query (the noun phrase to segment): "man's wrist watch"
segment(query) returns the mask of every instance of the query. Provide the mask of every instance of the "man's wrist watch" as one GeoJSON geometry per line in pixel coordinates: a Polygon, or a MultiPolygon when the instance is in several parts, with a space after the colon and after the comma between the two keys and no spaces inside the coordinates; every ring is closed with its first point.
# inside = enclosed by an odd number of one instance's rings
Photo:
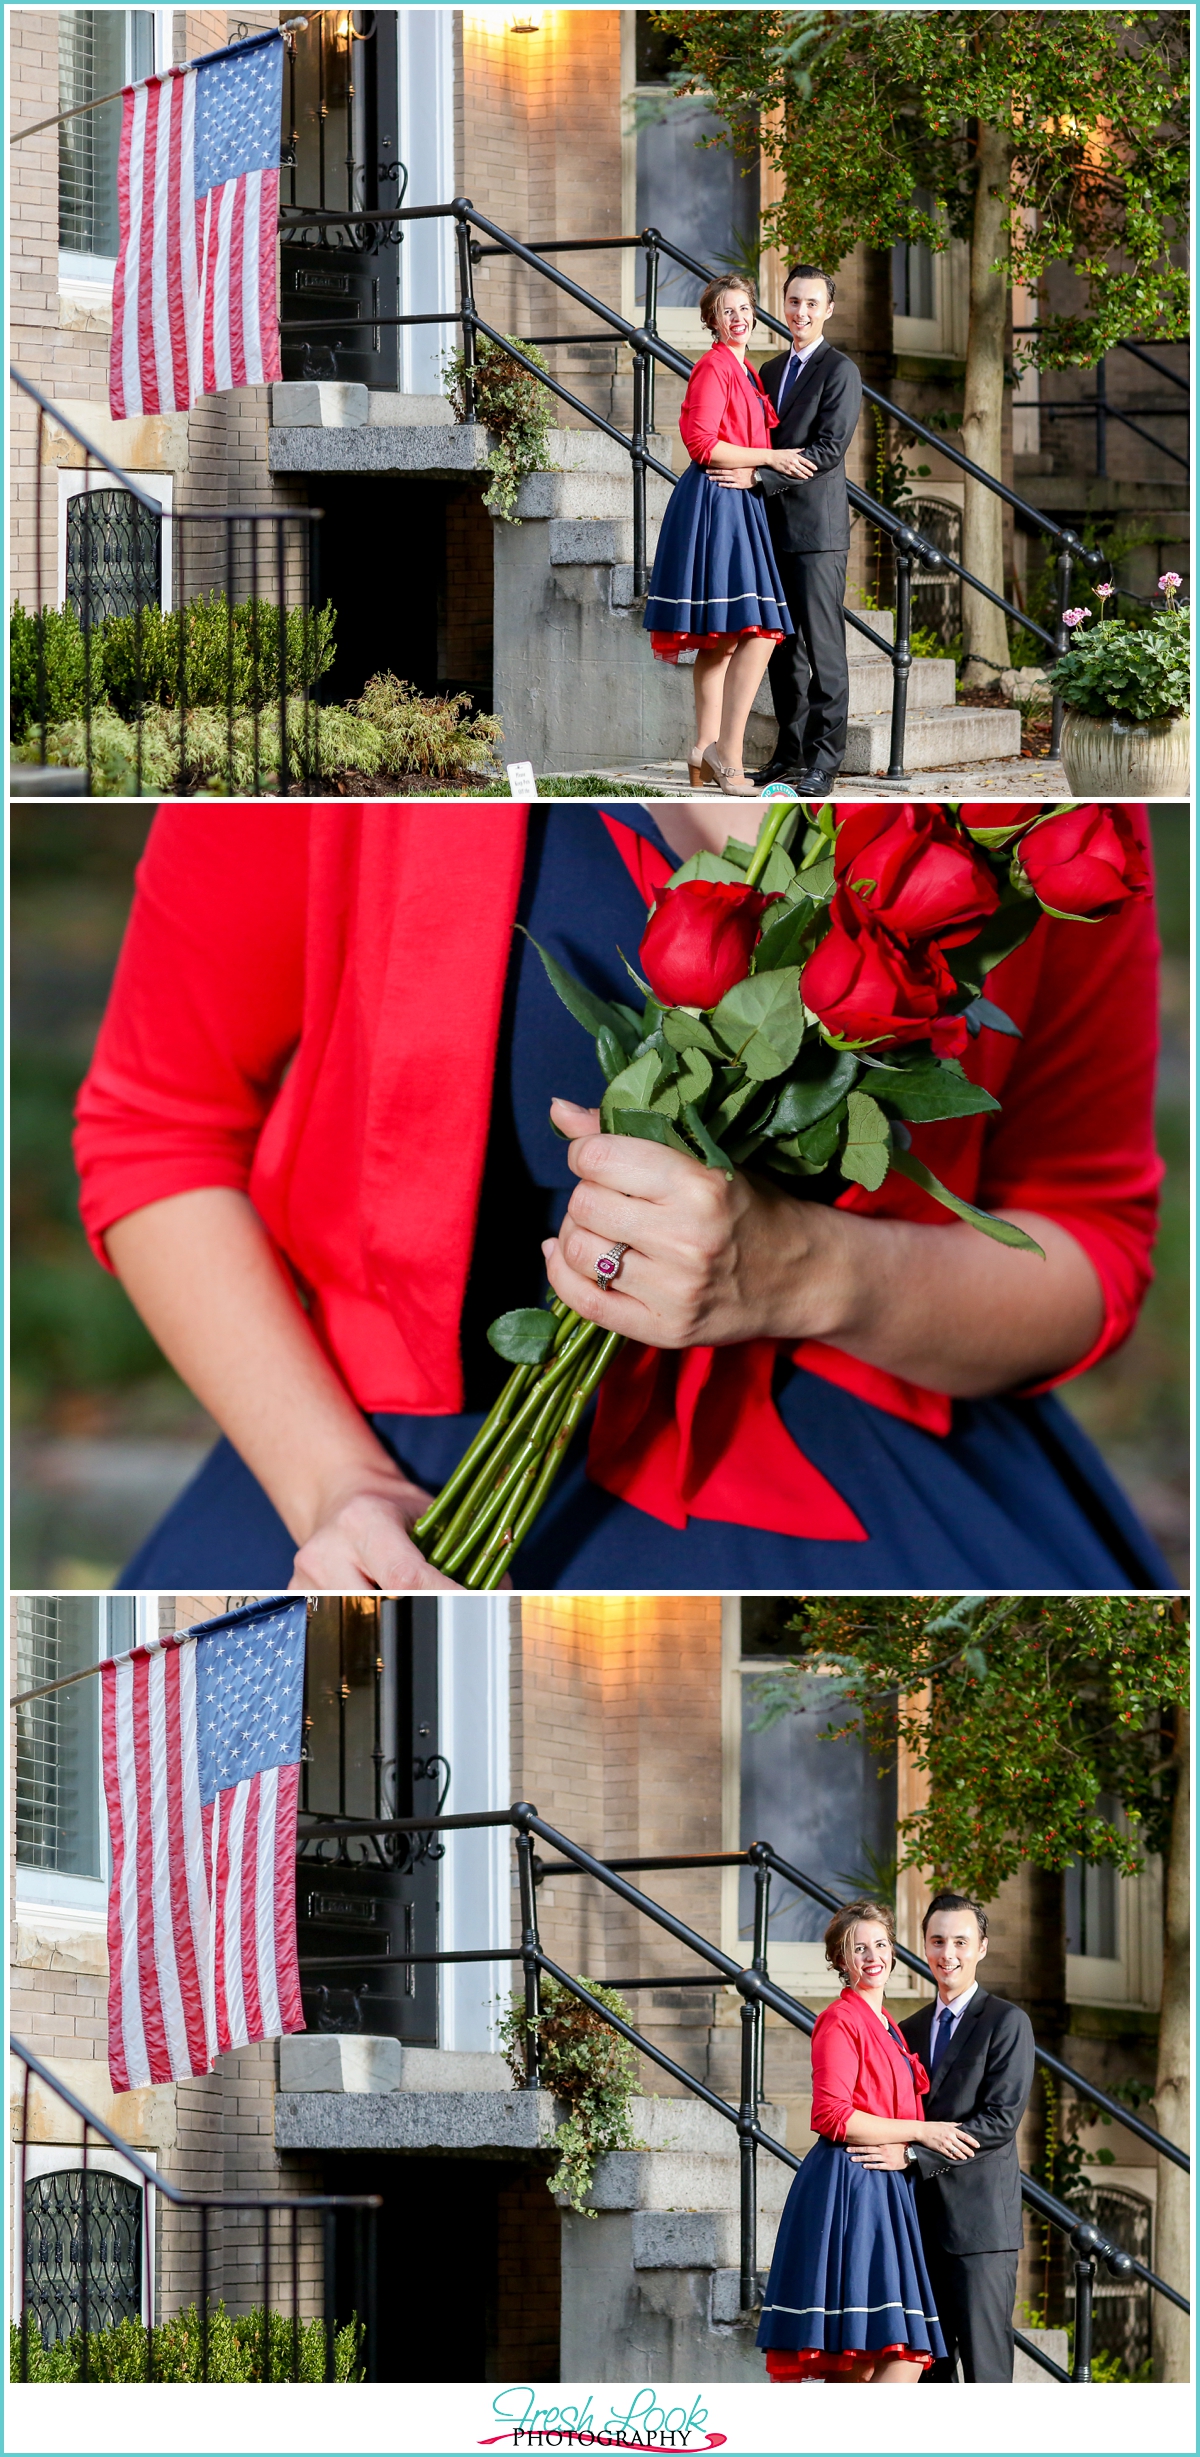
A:
{"type": "Polygon", "coordinates": [[[905,2145],[905,2161],[906,2165],[914,2165],[916,2162],[916,2152],[915,2145],[910,2142],[905,2145]]]}

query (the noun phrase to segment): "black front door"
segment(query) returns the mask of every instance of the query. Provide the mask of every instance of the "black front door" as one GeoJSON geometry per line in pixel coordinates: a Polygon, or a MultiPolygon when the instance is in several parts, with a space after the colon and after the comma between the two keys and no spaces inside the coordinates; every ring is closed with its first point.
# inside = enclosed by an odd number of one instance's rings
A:
{"type": "Polygon", "coordinates": [[[327,8],[309,17],[307,27],[296,31],[285,72],[281,183],[280,305],[282,366],[285,381],[330,379],[395,390],[398,384],[398,329],[378,320],[398,313],[398,241],[352,220],[353,214],[399,205],[405,176],[398,160],[397,12],[390,9],[341,11],[327,8]],[[350,217],[345,224],[303,220],[306,214],[343,213],[350,217]]]}
{"type": "Polygon", "coordinates": [[[404,1954],[436,1951],[438,1942],[438,1871],[444,1848],[438,1835],[322,1837],[320,1819],[387,1819],[436,1814],[448,1787],[450,1768],[438,1752],[437,1623],[434,1599],[388,1600],[354,1595],[319,1598],[309,1616],[297,1884],[297,1923],[303,2005],[309,2030],[390,2034],[413,2043],[437,2045],[437,1966],[403,1960],[404,1954]]]}

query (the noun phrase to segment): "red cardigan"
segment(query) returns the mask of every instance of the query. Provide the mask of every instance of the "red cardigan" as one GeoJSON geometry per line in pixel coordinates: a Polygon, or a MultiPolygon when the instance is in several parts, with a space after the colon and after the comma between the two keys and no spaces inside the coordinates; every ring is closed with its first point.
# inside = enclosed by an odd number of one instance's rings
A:
{"type": "Polygon", "coordinates": [[[718,440],[748,447],[769,446],[771,430],[779,421],[754,368],[739,362],[727,345],[717,343],[696,362],[686,388],[679,419],[680,433],[692,461],[706,465],[718,440]]]}
{"type": "Polygon", "coordinates": [[[919,2058],[903,2047],[856,1991],[847,1987],[839,1999],[819,2014],[812,2036],[812,2131],[835,2142],[844,2141],[849,2117],[857,2109],[883,2118],[923,2118],[922,2100],[929,2087],[929,2077],[919,2058]]]}
{"type": "MultiPolygon", "coordinates": [[[[313,1328],[359,1405],[370,1411],[449,1415],[463,1406],[459,1326],[473,1244],[502,999],[524,854],[527,805],[191,804],[161,805],[148,840],[111,998],[78,1103],[76,1144],[85,1227],[102,1262],[104,1231],[128,1212],[192,1187],[245,1188],[305,1295],[313,1328]],[[461,881],[487,875],[488,895],[444,894],[448,858],[461,881]]],[[[1023,1029],[1021,1042],[987,1032],[969,1048],[966,1070],[1003,1098],[1003,1115],[915,1128],[913,1149],[957,1192],[989,1206],[1023,1204],[1063,1223],[1092,1257],[1105,1295],[1104,1330],[1084,1367],[1128,1335],[1149,1277],[1159,1167],[1153,1147],[1156,939],[1152,906],[1138,901],[1098,927],[1047,920],[990,978],[995,998],[1023,1029]]],[[[604,1381],[589,1465],[596,1480],[673,1525],[706,1516],[791,1533],[854,1537],[862,1529],[787,1437],[769,1399],[775,1342],[674,1354],[629,1346],[604,1381]]],[[[810,1340],[792,1352],[808,1368],[937,1433],[949,1429],[950,1401],[810,1340]]],[[[942,1222],[947,1215],[907,1181],[892,1179],[874,1196],[854,1187],[841,1199],[848,1208],[942,1222]]],[[[648,900],[667,865],[615,820],[610,830],[648,900]]]]}

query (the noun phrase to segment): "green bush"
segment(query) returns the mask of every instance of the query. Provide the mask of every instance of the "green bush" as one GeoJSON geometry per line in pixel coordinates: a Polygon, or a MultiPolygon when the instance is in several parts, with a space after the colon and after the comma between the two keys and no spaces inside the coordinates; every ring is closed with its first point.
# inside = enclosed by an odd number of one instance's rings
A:
{"type": "MultiPolygon", "coordinates": [[[[536,2032],[541,2086],[567,2105],[568,2117],[554,2136],[558,2162],[547,2183],[552,2194],[561,2194],[576,2213],[594,2217],[585,2205],[599,2159],[610,2152],[633,2150],[642,2146],[632,2133],[631,2101],[637,2087],[636,2051],[589,2006],[551,1977],[542,1979],[540,2015],[531,2021],[522,1999],[514,1998],[499,2027],[502,2047],[517,2085],[524,2083],[526,2046],[531,2030],[536,2032]]],[[[628,2023],[631,2009],[618,1993],[582,1976],[580,1982],[599,2003],[628,2023]]]]}
{"type": "MultiPolygon", "coordinates": [[[[262,598],[235,604],[230,622],[225,593],[216,590],[171,613],[148,607],[140,616],[106,616],[92,627],[90,673],[92,710],[108,706],[119,718],[130,719],[139,709],[178,707],[181,678],[188,708],[225,708],[231,682],[235,708],[261,710],[279,697],[279,610],[262,598]]],[[[38,626],[44,627],[45,714],[51,725],[84,716],[86,658],[83,634],[75,608],[45,609],[40,619],[15,602],[11,619],[11,734],[21,741],[38,722],[38,626]]],[[[286,616],[287,679],[291,690],[311,689],[333,662],[336,612],[329,604],[309,615],[295,607],[286,616]]]]}
{"type": "MultiPolygon", "coordinates": [[[[523,475],[552,468],[548,455],[548,440],[554,424],[553,398],[535,378],[496,344],[480,336],[473,376],[476,416],[493,438],[488,462],[493,481],[483,499],[486,508],[504,521],[516,520],[516,498],[523,475]]],[[[459,420],[465,419],[467,370],[462,347],[450,354],[446,362],[447,392],[459,420]]],[[[546,373],[547,362],[538,348],[507,336],[531,364],[546,373]]]]}
{"type": "MultiPolygon", "coordinates": [[[[398,775],[413,773],[438,777],[460,776],[481,765],[490,766],[493,745],[503,737],[499,720],[484,713],[468,719],[463,713],[471,704],[467,691],[446,698],[423,698],[412,685],[387,672],[373,676],[351,711],[377,729],[383,745],[386,772],[398,775]]],[[[329,712],[322,711],[321,724],[323,734],[329,712]]],[[[321,752],[323,764],[327,756],[324,743],[321,752]]]]}
{"type": "Polygon", "coordinates": [[[1094,719],[1120,718],[1127,723],[1155,722],[1186,715],[1190,702],[1190,617],[1187,609],[1170,608],[1143,629],[1113,618],[1102,619],[1086,633],[1076,628],[1072,647],[1053,666],[1054,688],[1065,704],[1094,719]]]}
{"type": "MultiPolygon", "coordinates": [[[[96,2382],[198,2382],[203,2378],[201,2328],[196,2305],[162,2322],[152,2332],[153,2371],[149,2369],[150,2337],[142,2320],[130,2318],[88,2335],[88,2376],[96,2382]]],[[[210,2309],[208,2339],[208,2380],[223,2383],[259,2382],[264,2376],[263,2309],[232,2317],[221,2303],[210,2309]]],[[[28,2377],[31,2382],[76,2382],[81,2374],[82,2330],[65,2340],[43,2346],[38,2324],[31,2316],[28,2327],[28,2377]]],[[[293,2329],[290,2317],[270,2312],[267,2378],[285,2381],[292,2377],[293,2329]]],[[[322,2382],[325,2374],[325,2322],[312,2319],[299,2326],[299,2376],[302,2381],[322,2382]]],[[[354,2318],[335,2335],[335,2378],[340,2382],[362,2380],[363,2326],[354,2318]]],[[[10,2379],[21,2378],[21,2329],[15,2321],[10,2327],[10,2379]]]]}

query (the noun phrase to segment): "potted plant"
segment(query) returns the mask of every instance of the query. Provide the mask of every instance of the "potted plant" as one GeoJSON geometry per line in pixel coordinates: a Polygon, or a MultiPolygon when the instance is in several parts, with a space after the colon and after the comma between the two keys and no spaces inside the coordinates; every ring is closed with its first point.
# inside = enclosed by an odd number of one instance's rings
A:
{"type": "Polygon", "coordinates": [[[1185,796],[1189,788],[1189,610],[1176,602],[1182,576],[1169,571],[1157,582],[1166,604],[1147,626],[1116,621],[1107,611],[1115,592],[1112,583],[1101,583],[1094,592],[1101,602],[1101,615],[1093,630],[1083,633],[1092,611],[1082,606],[1066,610],[1063,620],[1075,636],[1052,670],[1053,689],[1066,705],[1060,750],[1071,792],[1082,797],[1147,798],[1185,796]]]}

